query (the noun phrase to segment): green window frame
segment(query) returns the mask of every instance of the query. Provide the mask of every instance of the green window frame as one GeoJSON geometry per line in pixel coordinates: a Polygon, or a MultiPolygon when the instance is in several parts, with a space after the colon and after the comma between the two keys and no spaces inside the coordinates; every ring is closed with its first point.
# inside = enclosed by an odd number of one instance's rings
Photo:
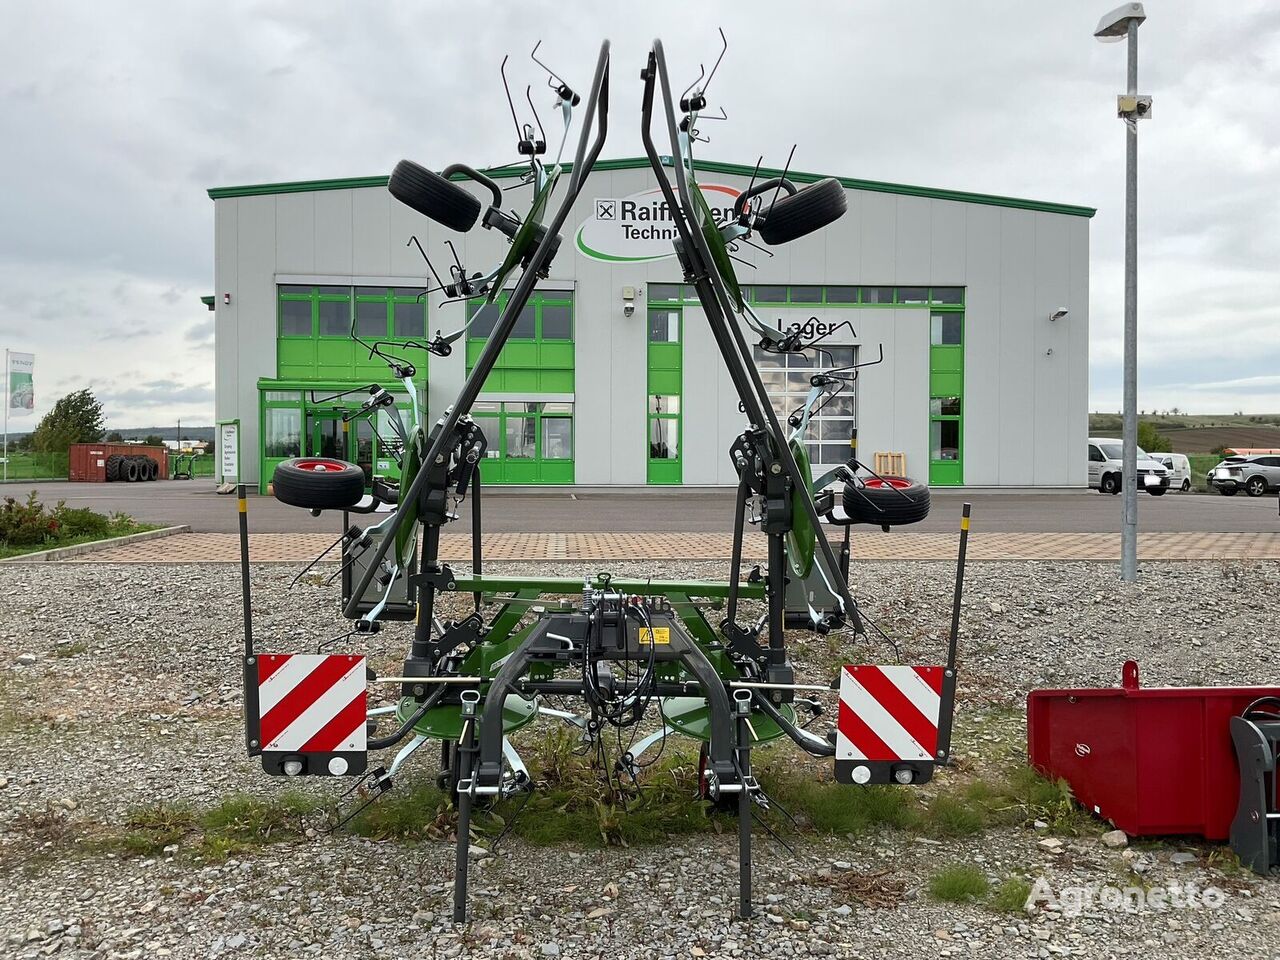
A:
{"type": "MultiPolygon", "coordinates": [[[[423,287],[279,284],[277,288],[277,378],[284,380],[311,379],[328,381],[351,379],[378,379],[386,375],[385,364],[350,338],[352,321],[355,317],[357,334],[367,341],[423,341],[427,335],[428,308],[423,287]]],[[[425,370],[427,360],[423,356],[418,367],[425,370]]]]}
{"type": "MultiPolygon", "coordinates": [[[[483,387],[485,392],[525,394],[552,393],[572,393],[574,389],[576,353],[574,293],[570,290],[534,290],[483,387]]],[[[475,336],[470,328],[466,340],[466,366],[468,373],[473,369],[488,340],[492,325],[488,324],[475,336]]],[[[503,290],[496,299],[489,323],[495,322],[509,300],[511,290],[503,290]]],[[[467,306],[469,320],[485,302],[480,299],[471,299],[467,306]]]]}
{"type": "Polygon", "coordinates": [[[488,440],[487,456],[481,467],[482,482],[496,484],[529,484],[572,483],[574,479],[574,411],[572,402],[535,400],[513,401],[493,401],[479,400],[473,406],[472,415],[488,440]]]}
{"type": "Polygon", "coordinates": [[[930,351],[930,399],[928,433],[929,480],[931,485],[962,485],[964,475],[964,336],[965,316],[962,309],[948,305],[931,309],[929,321],[930,351]]]}
{"type": "Polygon", "coordinates": [[[646,415],[646,479],[649,484],[669,485],[682,483],[682,464],[683,308],[674,304],[649,303],[646,321],[647,357],[646,415]]]}
{"type": "MultiPolygon", "coordinates": [[[[743,284],[741,288],[744,297],[750,304],[771,307],[790,306],[807,307],[824,306],[841,308],[860,307],[964,307],[965,286],[875,285],[842,284],[831,285],[743,284]]],[[[648,299],[651,304],[685,304],[698,302],[693,285],[676,283],[649,283],[648,299]]]]}

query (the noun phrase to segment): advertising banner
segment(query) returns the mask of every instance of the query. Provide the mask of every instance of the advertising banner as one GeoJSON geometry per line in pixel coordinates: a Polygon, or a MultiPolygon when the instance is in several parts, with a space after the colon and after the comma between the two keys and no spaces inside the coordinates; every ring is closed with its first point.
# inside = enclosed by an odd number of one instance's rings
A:
{"type": "Polygon", "coordinates": [[[33,383],[34,355],[28,353],[8,352],[9,364],[7,374],[7,389],[6,396],[7,412],[9,416],[22,416],[31,415],[34,410],[34,388],[33,383]]]}

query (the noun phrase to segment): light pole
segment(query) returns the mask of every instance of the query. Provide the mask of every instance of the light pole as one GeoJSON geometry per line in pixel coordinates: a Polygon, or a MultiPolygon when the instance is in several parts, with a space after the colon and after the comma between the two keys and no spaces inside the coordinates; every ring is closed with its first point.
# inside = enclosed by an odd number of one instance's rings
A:
{"type": "Polygon", "coordinates": [[[1128,54],[1127,75],[1127,94],[1118,97],[1118,116],[1126,122],[1125,269],[1123,358],[1122,509],[1121,580],[1134,581],[1137,575],[1137,171],[1137,120],[1150,117],[1151,99],[1137,95],[1137,29],[1146,18],[1142,3],[1127,3],[1106,14],[1100,21],[1093,36],[1106,43],[1127,39],[1128,54]]]}

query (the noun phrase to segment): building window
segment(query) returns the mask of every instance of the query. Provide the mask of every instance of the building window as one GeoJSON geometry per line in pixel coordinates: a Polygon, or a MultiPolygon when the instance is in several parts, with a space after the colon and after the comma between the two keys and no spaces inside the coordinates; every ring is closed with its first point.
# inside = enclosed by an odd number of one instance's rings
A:
{"type": "Polygon", "coordinates": [[[572,431],[572,420],[570,416],[543,416],[542,421],[542,452],[545,459],[569,460],[573,458],[572,431]]]}
{"type": "Polygon", "coordinates": [[[963,313],[933,313],[931,317],[931,344],[935,346],[942,345],[960,345],[962,340],[963,313]]]}
{"type": "Polygon", "coordinates": [[[667,310],[659,308],[649,308],[649,343],[680,343],[681,310],[667,310]]]}
{"type": "Polygon", "coordinates": [[[679,418],[656,418],[651,418],[650,429],[650,448],[649,459],[654,460],[665,460],[678,461],[680,457],[679,452],[679,418]]]}
{"type": "Polygon", "coordinates": [[[472,415],[488,441],[487,458],[499,460],[544,460],[569,461],[573,459],[573,403],[530,400],[526,401],[477,401],[473,406],[472,415]]]}
{"type": "MultiPolygon", "coordinates": [[[[786,430],[787,417],[793,412],[802,409],[810,389],[810,378],[815,374],[851,365],[856,360],[856,346],[829,346],[800,353],[776,354],[755,347],[754,358],[776,415],[786,430]]],[[[810,460],[816,464],[835,465],[843,463],[849,458],[851,433],[856,425],[854,385],[848,385],[839,393],[827,399],[810,419],[806,442],[810,460]]]]}
{"type": "MultiPolygon", "coordinates": [[[[926,305],[959,306],[964,304],[964,287],[891,286],[813,285],[794,285],[744,284],[739,286],[744,300],[757,304],[784,304],[803,305],[824,304],[836,306],[921,306],[926,305]]],[[[692,285],[668,284],[649,284],[649,303],[691,303],[697,301],[696,291],[692,285]]]]}
{"type": "Polygon", "coordinates": [[[938,397],[931,398],[931,415],[935,417],[944,416],[961,416],[961,398],[956,396],[938,397]]]}
{"type": "MultiPolygon", "coordinates": [[[[551,340],[573,342],[573,294],[568,291],[534,291],[516,319],[509,339],[537,341],[551,340]]],[[[471,320],[467,337],[472,340],[486,340],[493,332],[498,320],[508,301],[511,291],[505,289],[492,305],[476,298],[468,302],[468,312],[471,320]]]]}
{"type": "Polygon", "coordinates": [[[301,410],[296,407],[269,407],[264,410],[264,457],[269,458],[287,458],[301,456],[301,410]]]}
{"type": "Polygon", "coordinates": [[[422,288],[319,286],[279,285],[278,290],[279,314],[278,334],[282,337],[345,339],[350,337],[354,318],[356,335],[367,340],[420,339],[425,335],[427,308],[422,288]]]}
{"type": "Polygon", "coordinates": [[[935,420],[931,421],[931,459],[935,461],[955,461],[959,459],[960,433],[960,425],[958,420],[935,420]]]}
{"type": "Polygon", "coordinates": [[[299,337],[311,337],[313,329],[312,318],[312,306],[310,298],[303,300],[290,298],[280,300],[279,331],[280,336],[299,337]]]}

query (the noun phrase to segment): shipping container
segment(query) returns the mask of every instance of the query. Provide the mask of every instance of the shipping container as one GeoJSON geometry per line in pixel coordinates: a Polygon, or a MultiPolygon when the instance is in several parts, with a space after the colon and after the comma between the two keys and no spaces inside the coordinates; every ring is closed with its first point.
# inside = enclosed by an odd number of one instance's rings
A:
{"type": "Polygon", "coordinates": [[[108,477],[108,465],[113,457],[127,458],[132,457],[151,458],[157,465],[157,479],[169,479],[169,452],[166,447],[124,443],[80,443],[71,445],[69,449],[69,479],[73,481],[94,482],[125,481],[127,468],[122,466],[117,476],[108,477]]]}

